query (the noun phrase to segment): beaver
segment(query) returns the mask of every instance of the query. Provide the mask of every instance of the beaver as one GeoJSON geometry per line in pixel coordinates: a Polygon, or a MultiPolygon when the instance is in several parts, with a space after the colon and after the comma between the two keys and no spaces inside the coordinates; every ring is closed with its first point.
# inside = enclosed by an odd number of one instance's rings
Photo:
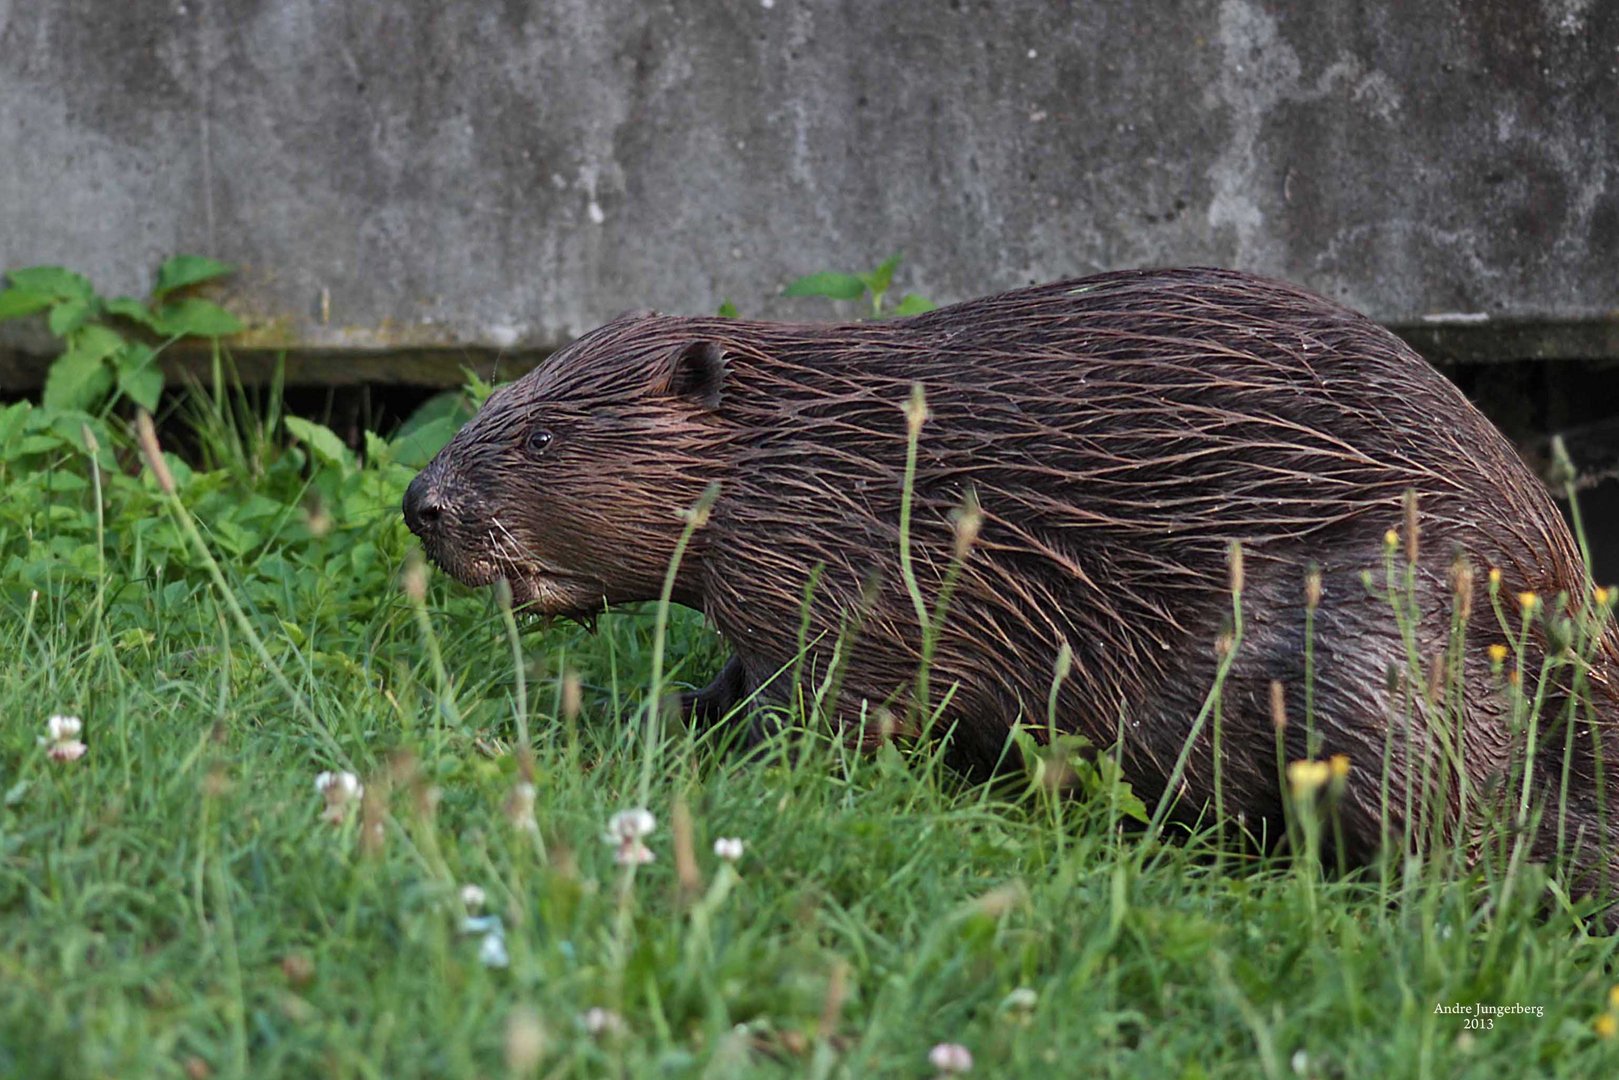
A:
{"type": "MultiPolygon", "coordinates": [[[[1244,551],[1241,636],[1224,682],[1219,736],[1222,803],[1254,831],[1281,832],[1286,785],[1278,775],[1278,730],[1286,760],[1346,754],[1352,771],[1339,808],[1347,855],[1364,862],[1391,836],[1412,836],[1410,785],[1431,783],[1450,829],[1468,791],[1519,794],[1513,769],[1527,754],[1496,649],[1508,639],[1490,597],[1505,598],[1516,634],[1519,592],[1542,596],[1518,684],[1535,693],[1550,624],[1591,595],[1590,578],[1563,516],[1508,442],[1443,376],[1391,333],[1356,312],[1291,285],[1229,270],[1199,268],[1119,272],[1020,289],[883,322],[792,324],[641,313],[622,316],[566,346],[540,368],[499,391],[408,486],[403,514],[435,563],[469,586],[507,579],[517,605],[543,615],[589,618],[607,605],[658,598],[685,525],[679,512],[718,489],[673,578],[672,601],[703,611],[734,652],[710,686],[685,698],[688,714],[704,723],[816,692],[837,666],[832,716],[858,738],[916,731],[934,710],[951,764],[980,777],[1006,767],[1014,724],[1041,742],[1061,731],[1116,750],[1126,778],[1149,803],[1163,794],[1191,738],[1175,798],[1193,814],[1215,799],[1214,725],[1196,725],[1233,626],[1230,547],[1244,551]],[[933,610],[948,583],[949,609],[931,644],[927,703],[914,701],[925,643],[916,601],[933,610]],[[1404,567],[1409,546],[1413,605],[1403,627],[1383,589],[1386,558],[1404,567]],[[920,384],[928,413],[913,437],[904,406],[920,384]],[[1456,694],[1420,692],[1439,663],[1456,694]],[[972,503],[976,532],[963,551],[962,505],[972,503]],[[1459,644],[1450,635],[1457,606],[1471,612],[1459,644]],[[908,512],[909,575],[901,560],[902,509],[908,512]],[[1273,682],[1293,723],[1276,725],[1273,682]],[[1308,680],[1313,740],[1303,721],[1308,680]]],[[[1616,747],[1615,635],[1605,628],[1577,693],[1569,678],[1548,678],[1530,770],[1536,795],[1569,787],[1556,827],[1561,843],[1608,852],[1601,746],[1616,747]]]]}

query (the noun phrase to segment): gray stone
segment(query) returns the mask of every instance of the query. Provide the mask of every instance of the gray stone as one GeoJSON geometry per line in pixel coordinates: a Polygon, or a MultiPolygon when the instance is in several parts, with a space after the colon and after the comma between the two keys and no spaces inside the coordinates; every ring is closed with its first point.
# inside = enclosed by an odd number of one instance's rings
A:
{"type": "Polygon", "coordinates": [[[314,378],[327,359],[359,352],[535,355],[632,306],[701,313],[729,297],[748,315],[823,318],[827,303],[778,297],[783,282],[813,269],[862,269],[902,250],[898,287],[942,302],[1044,279],[1143,264],[1222,263],[1293,279],[1444,347],[1448,335],[1479,355],[1619,355],[1619,138],[1619,5],[1598,0],[1373,0],[1357,5],[1248,0],[874,3],[584,0],[450,4],[420,0],[176,0],[163,4],[0,0],[0,267],[55,262],[88,272],[105,292],[143,292],[163,255],[186,250],[240,263],[230,302],[255,322],[244,346],[294,347],[314,378]]]}

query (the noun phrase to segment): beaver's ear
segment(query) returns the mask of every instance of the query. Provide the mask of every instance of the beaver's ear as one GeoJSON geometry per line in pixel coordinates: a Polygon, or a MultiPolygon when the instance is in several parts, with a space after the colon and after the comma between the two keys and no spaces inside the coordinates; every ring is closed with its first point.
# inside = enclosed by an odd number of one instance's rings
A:
{"type": "Polygon", "coordinates": [[[726,358],[723,350],[717,343],[707,340],[693,340],[676,348],[668,355],[664,389],[667,394],[686,398],[710,408],[717,408],[721,400],[726,374],[726,358]]]}

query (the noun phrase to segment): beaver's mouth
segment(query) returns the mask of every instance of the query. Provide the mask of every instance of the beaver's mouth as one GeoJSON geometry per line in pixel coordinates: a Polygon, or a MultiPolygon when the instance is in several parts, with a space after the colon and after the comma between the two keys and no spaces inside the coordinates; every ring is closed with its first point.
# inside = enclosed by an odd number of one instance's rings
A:
{"type": "Polygon", "coordinates": [[[447,565],[435,559],[443,569],[462,584],[475,588],[491,587],[504,577],[511,590],[513,610],[519,614],[547,618],[566,618],[591,626],[605,604],[605,589],[600,581],[589,576],[568,573],[538,566],[515,566],[491,560],[477,559],[447,565]]]}

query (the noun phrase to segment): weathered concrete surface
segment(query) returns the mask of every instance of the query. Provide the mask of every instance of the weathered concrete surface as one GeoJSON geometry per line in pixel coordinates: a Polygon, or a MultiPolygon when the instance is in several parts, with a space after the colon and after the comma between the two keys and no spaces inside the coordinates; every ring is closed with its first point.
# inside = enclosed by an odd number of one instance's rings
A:
{"type": "Polygon", "coordinates": [[[1222,263],[1292,278],[1395,324],[1423,329],[1433,314],[1484,316],[1488,323],[1437,323],[1439,349],[1452,329],[1478,353],[1619,356],[1619,5],[1605,0],[1372,0],[1357,4],[1294,4],[1291,0],[861,3],[814,0],[643,3],[623,0],[447,4],[432,0],[172,0],[164,5],[0,0],[0,267],[55,262],[87,271],[106,292],[141,292],[160,258],[183,249],[241,263],[234,304],[258,320],[249,342],[323,350],[544,350],[631,306],[705,312],[727,297],[749,314],[824,316],[825,303],[776,298],[780,283],[811,269],[867,267],[897,249],[908,257],[897,284],[942,302],[1039,279],[1142,264],[1222,263]]]}

